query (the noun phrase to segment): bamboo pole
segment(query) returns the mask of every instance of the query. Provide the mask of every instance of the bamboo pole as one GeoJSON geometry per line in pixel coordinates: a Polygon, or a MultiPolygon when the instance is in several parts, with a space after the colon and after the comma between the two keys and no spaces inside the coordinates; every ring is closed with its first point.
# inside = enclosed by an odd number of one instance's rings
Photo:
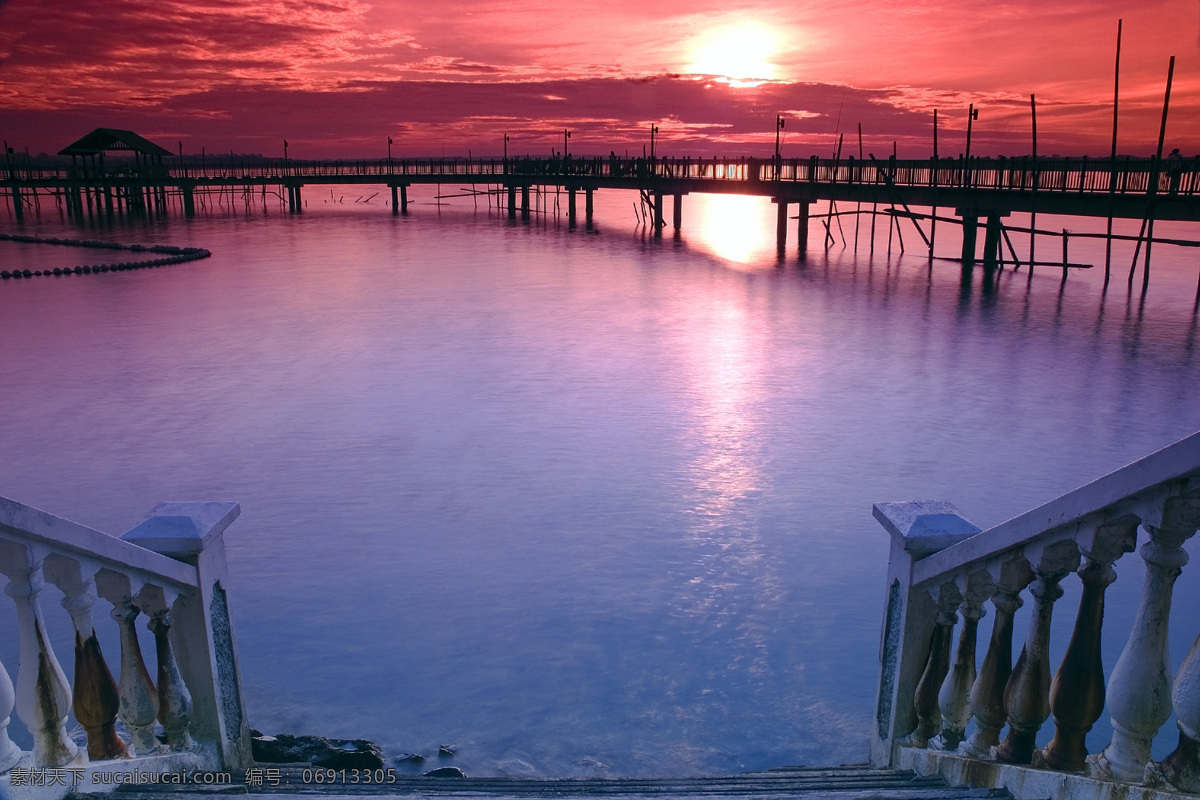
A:
{"type": "MultiPolygon", "coordinates": [[[[1119,19],[1118,26],[1114,78],[1113,127],[1110,159],[1111,163],[1110,185],[1109,189],[1110,199],[1115,192],[1117,179],[1116,165],[1118,130],[1119,78],[1120,55],[1123,20],[1119,19]]],[[[1107,287],[1110,277],[1113,219],[1111,212],[1107,219],[1107,234],[1105,260],[1105,287],[1107,287]]]]}
{"type": "Polygon", "coordinates": [[[931,261],[934,257],[934,245],[936,234],[937,210],[936,199],[937,183],[938,161],[938,112],[935,107],[933,115],[933,160],[931,166],[931,183],[934,188],[934,199],[935,205],[932,206],[932,213],[933,219],[931,223],[931,230],[929,240],[928,256],[931,261]]]}
{"type": "MultiPolygon", "coordinates": [[[[835,155],[835,162],[833,176],[833,182],[836,186],[838,165],[840,161],[844,137],[844,134],[839,134],[837,149],[835,155]]],[[[840,220],[840,215],[836,220],[839,232],[841,236],[844,248],[846,243],[845,236],[840,220]]],[[[836,211],[836,204],[831,190],[830,209],[831,215],[836,211]]],[[[831,232],[829,239],[833,238],[831,232]]]]}
{"type": "MultiPolygon", "coordinates": [[[[854,252],[856,255],[858,247],[861,206],[861,200],[856,202],[854,245],[854,252]]],[[[858,163],[860,171],[862,168],[863,155],[862,134],[862,126],[860,121],[858,124],[858,139],[859,159],[858,163]]]]}
{"type": "MultiPolygon", "coordinates": [[[[1156,193],[1164,146],[1175,60],[1175,56],[1171,56],[1169,65],[1160,130],[1154,168],[1151,174],[1153,184],[1150,188],[1156,193]]],[[[1153,214],[1153,198],[1148,205],[1148,222],[1146,248],[1143,270],[1143,284],[1142,291],[1144,296],[1148,288],[1151,250],[1155,220],[1153,214]]]]}
{"type": "Polygon", "coordinates": [[[1031,94],[1032,153],[1033,161],[1033,190],[1032,209],[1030,215],[1030,227],[1031,231],[1029,246],[1029,277],[1032,278],[1036,260],[1035,256],[1036,240],[1036,217],[1037,195],[1040,185],[1040,172],[1038,164],[1037,141],[1036,106],[1035,94],[1031,94]]]}

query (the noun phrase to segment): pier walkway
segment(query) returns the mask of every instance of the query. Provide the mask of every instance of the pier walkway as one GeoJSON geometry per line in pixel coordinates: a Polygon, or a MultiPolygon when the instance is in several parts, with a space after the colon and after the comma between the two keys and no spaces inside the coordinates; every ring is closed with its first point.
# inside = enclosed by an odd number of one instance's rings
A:
{"type": "Polygon", "coordinates": [[[954,216],[941,218],[963,224],[963,261],[975,262],[977,229],[984,228],[983,259],[986,265],[1000,257],[1003,218],[1018,212],[1114,218],[1200,222],[1200,157],[1173,166],[1157,158],[948,158],[917,160],[878,159],[666,158],[609,157],[396,159],[304,161],[284,159],[178,159],[177,164],[146,163],[121,167],[101,163],[7,166],[0,184],[0,196],[8,195],[18,221],[46,197],[68,214],[163,213],[177,208],[189,215],[196,213],[198,199],[221,194],[249,205],[254,196],[277,195],[292,213],[304,211],[303,188],[315,185],[378,185],[390,191],[393,214],[408,213],[408,188],[418,185],[461,185],[494,197],[512,218],[530,218],[530,194],[551,187],[565,192],[568,225],[579,222],[578,195],[583,194],[583,222],[591,222],[594,193],[602,188],[640,191],[656,233],[666,227],[664,198],[673,198],[672,226],[681,228],[683,196],[695,192],[769,197],[777,206],[777,244],[784,249],[789,219],[797,219],[797,236],[801,254],[807,246],[811,204],[818,201],[855,203],[857,214],[866,205],[911,221],[927,244],[931,243],[920,222],[936,217],[938,208],[952,209],[954,216]],[[929,214],[912,212],[912,206],[933,209],[929,214]]]}

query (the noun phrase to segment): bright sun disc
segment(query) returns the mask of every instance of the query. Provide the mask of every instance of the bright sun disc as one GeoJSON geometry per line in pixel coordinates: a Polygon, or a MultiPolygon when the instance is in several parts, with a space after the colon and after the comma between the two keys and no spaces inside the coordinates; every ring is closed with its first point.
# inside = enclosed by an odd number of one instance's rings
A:
{"type": "Polygon", "coordinates": [[[693,60],[686,71],[693,73],[722,76],[735,85],[755,85],[756,81],[772,80],[775,76],[775,66],[769,62],[777,47],[775,36],[769,29],[756,26],[741,26],[713,30],[699,40],[693,52],[693,60]]]}

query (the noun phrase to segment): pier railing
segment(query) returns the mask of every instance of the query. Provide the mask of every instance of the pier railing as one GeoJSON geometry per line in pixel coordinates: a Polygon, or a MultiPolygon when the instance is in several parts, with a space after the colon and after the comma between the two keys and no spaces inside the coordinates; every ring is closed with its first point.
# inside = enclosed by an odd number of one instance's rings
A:
{"type": "MultiPolygon", "coordinates": [[[[875,766],[897,766],[941,774],[953,783],[1007,789],[1017,798],[1133,798],[1133,783],[1144,800],[1159,791],[1200,793],[1200,636],[1173,677],[1166,645],[1173,587],[1189,557],[1181,546],[1200,529],[1200,437],[1200,432],[987,531],[980,531],[946,501],[877,504],[874,514],[892,536],[879,685],[871,758],[875,766]],[[1106,684],[1100,653],[1105,590],[1117,577],[1113,564],[1134,549],[1141,529],[1146,576],[1133,628],[1106,684]],[[1065,579],[1073,572],[1082,583],[1082,594],[1073,631],[1056,673],[1051,673],[1050,622],[1065,579]],[[1178,719],[1179,746],[1161,763],[1151,760],[1151,742],[1173,711],[1178,719]],[[1099,753],[1088,755],[1084,737],[1105,711],[1112,720],[1113,738],[1099,753]],[[976,671],[976,630],[988,600],[996,614],[983,662],[976,671]],[[1012,662],[1014,615],[1029,600],[1028,632],[1016,664],[1012,662]],[[1043,749],[1035,745],[1037,734],[1051,716],[1055,734],[1043,749]]],[[[1200,622],[1188,608],[1187,619],[1200,622]]]]}
{"type": "Polygon", "coordinates": [[[142,182],[278,180],[379,177],[382,182],[402,182],[407,177],[461,177],[464,182],[535,182],[539,179],[562,184],[565,178],[681,179],[750,182],[803,182],[1090,193],[1169,193],[1192,195],[1200,192],[1200,156],[1173,164],[1156,158],[1016,157],[933,158],[917,160],[888,158],[800,159],[689,157],[630,158],[614,156],[382,159],[350,160],[305,160],[266,158],[182,158],[173,164],[75,165],[24,159],[0,165],[0,184],[51,181],[125,181],[142,182]]]}
{"type": "Polygon", "coordinates": [[[236,503],[164,503],[120,539],[0,496],[0,573],[8,579],[5,592],[15,605],[20,661],[15,683],[0,663],[0,789],[7,787],[15,800],[31,792],[43,799],[48,785],[58,785],[60,794],[113,789],[105,774],[137,770],[143,774],[203,770],[241,770],[250,762],[249,738],[242,703],[235,645],[226,601],[224,531],[240,512],[236,503]],[[51,596],[47,584],[55,586],[74,630],[73,681],[69,681],[47,633],[46,616],[51,596]],[[119,642],[105,643],[119,651],[119,681],[115,679],[96,632],[95,615],[107,611],[117,623],[119,642]],[[155,641],[155,677],[147,670],[134,623],[143,616],[155,641]],[[33,738],[33,751],[24,753],[9,739],[8,730],[14,710],[33,738]],[[70,713],[86,733],[86,744],[74,741],[66,732],[70,713]],[[118,719],[128,733],[125,739],[116,732],[118,719]],[[46,774],[57,776],[47,785],[46,774]]]}

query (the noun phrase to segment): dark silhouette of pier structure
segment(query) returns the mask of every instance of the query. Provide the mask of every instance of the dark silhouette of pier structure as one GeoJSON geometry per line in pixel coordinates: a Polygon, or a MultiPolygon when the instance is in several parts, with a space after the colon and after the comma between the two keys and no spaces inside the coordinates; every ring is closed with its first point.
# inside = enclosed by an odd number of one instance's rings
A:
{"type": "MultiPolygon", "coordinates": [[[[8,194],[18,223],[46,197],[69,216],[166,213],[176,208],[194,216],[199,199],[222,195],[249,204],[255,195],[277,194],[290,212],[303,213],[305,188],[324,185],[379,185],[390,191],[393,214],[408,214],[410,186],[472,186],[471,192],[491,196],[512,220],[531,218],[531,192],[565,191],[567,224],[580,222],[579,195],[583,198],[582,222],[591,224],[595,191],[616,190],[638,191],[655,234],[666,228],[665,201],[672,198],[672,228],[681,229],[683,197],[694,192],[768,197],[777,206],[777,248],[784,253],[790,220],[795,219],[800,257],[806,252],[811,220],[821,219],[828,246],[837,217],[862,213],[892,216],[890,223],[912,225],[932,255],[937,222],[961,224],[963,264],[1029,263],[1018,256],[1007,234],[1012,230],[1036,236],[1058,232],[1005,226],[1005,218],[1015,212],[1143,220],[1143,234],[1136,237],[1107,235],[1108,239],[1136,239],[1147,251],[1154,242],[1199,247],[1200,242],[1146,237],[1144,224],[1156,220],[1200,221],[1200,156],[1180,164],[1157,158],[1035,158],[821,159],[577,156],[537,157],[322,160],[177,156],[129,132],[100,129],[59,153],[72,156],[72,164],[43,165],[28,158],[20,163],[7,154],[0,194],[8,194]],[[134,150],[134,160],[104,162],[102,151],[105,146],[134,150]],[[818,201],[826,201],[829,211],[813,215],[809,208],[818,201]]],[[[1031,265],[1073,267],[1066,257],[1067,236],[1106,236],[1062,232],[1064,257],[1061,261],[1033,261],[1031,265]]]]}

